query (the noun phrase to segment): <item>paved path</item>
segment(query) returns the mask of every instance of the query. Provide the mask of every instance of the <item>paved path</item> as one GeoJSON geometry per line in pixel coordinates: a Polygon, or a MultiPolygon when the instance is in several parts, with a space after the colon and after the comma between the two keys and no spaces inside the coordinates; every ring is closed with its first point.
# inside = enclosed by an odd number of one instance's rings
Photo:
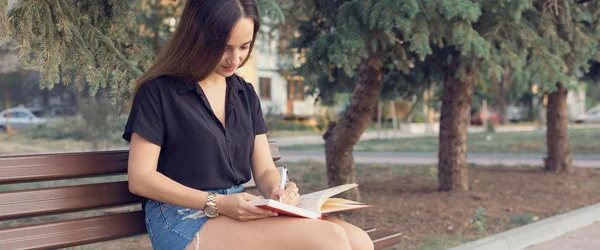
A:
{"type": "MultiPolygon", "coordinates": [[[[437,164],[438,159],[436,153],[412,153],[390,152],[354,152],[355,163],[382,163],[401,164],[424,165],[432,165],[437,164]]],[[[543,166],[544,154],[485,154],[469,153],[466,162],[479,165],[494,165],[517,166],[543,166]]],[[[324,152],[296,151],[281,150],[280,152],[283,162],[294,162],[310,160],[320,162],[325,162],[325,156],[324,152]]],[[[575,166],[585,168],[600,168],[600,155],[574,155],[573,157],[575,166]]]]}
{"type": "MultiPolygon", "coordinates": [[[[321,145],[325,143],[321,135],[304,135],[302,136],[293,136],[273,137],[269,137],[269,141],[276,141],[279,146],[306,145],[308,144],[313,145],[321,145]]],[[[408,133],[397,131],[384,131],[380,133],[369,131],[364,133],[359,140],[385,139],[404,138],[416,137],[431,136],[436,136],[436,134],[418,134],[408,133]]]]}
{"type": "Polygon", "coordinates": [[[600,250],[600,221],[591,225],[575,231],[565,234],[561,236],[548,241],[527,248],[526,250],[600,250]]]}
{"type": "MultiPolygon", "coordinates": [[[[438,136],[437,132],[426,133],[423,131],[413,133],[400,130],[400,131],[385,130],[379,131],[373,131],[365,131],[361,136],[360,140],[385,139],[418,137],[431,136],[438,136]]],[[[304,136],[287,136],[269,137],[269,140],[276,141],[279,146],[286,146],[308,144],[314,145],[325,144],[321,135],[306,135],[304,136]]],[[[501,134],[505,132],[530,132],[543,133],[544,129],[543,127],[541,128],[533,126],[504,126],[496,128],[496,134],[501,134]]],[[[584,125],[570,125],[571,128],[600,128],[600,124],[586,124],[584,125]]],[[[482,127],[468,127],[468,133],[472,134],[477,133],[486,132],[482,127]]]]}

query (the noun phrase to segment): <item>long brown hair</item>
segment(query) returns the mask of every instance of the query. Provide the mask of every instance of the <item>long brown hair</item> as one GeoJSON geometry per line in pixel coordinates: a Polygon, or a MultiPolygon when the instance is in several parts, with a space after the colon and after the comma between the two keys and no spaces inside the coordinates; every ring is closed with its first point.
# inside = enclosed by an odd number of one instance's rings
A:
{"type": "Polygon", "coordinates": [[[260,25],[258,12],[255,0],[188,0],[185,5],[180,22],[174,33],[156,57],[153,64],[136,82],[132,97],[136,95],[137,91],[142,84],[163,75],[182,77],[187,82],[198,82],[208,77],[220,61],[223,55],[232,30],[235,25],[241,18],[248,17],[252,18],[254,22],[254,35],[249,47],[248,55],[241,64],[240,67],[244,65],[251,54],[260,25]]]}

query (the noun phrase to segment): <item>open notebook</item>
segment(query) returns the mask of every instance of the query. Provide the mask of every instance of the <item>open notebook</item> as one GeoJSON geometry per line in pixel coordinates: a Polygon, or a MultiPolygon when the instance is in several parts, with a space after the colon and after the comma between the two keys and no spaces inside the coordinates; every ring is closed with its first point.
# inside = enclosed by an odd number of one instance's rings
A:
{"type": "Polygon", "coordinates": [[[294,206],[278,202],[279,201],[268,199],[263,199],[251,201],[250,203],[258,207],[271,210],[284,215],[317,219],[322,218],[323,214],[342,211],[363,208],[372,206],[358,202],[340,198],[330,198],[333,196],[358,186],[358,184],[346,184],[338,186],[300,196],[298,206],[294,206]]]}

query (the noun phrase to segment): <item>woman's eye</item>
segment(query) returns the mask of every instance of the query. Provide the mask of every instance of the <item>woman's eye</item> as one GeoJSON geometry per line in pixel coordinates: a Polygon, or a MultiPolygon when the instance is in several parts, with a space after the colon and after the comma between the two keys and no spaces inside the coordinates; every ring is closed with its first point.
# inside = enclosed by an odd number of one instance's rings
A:
{"type": "Polygon", "coordinates": [[[240,48],[244,50],[249,49],[249,47],[242,47],[240,48]]]}

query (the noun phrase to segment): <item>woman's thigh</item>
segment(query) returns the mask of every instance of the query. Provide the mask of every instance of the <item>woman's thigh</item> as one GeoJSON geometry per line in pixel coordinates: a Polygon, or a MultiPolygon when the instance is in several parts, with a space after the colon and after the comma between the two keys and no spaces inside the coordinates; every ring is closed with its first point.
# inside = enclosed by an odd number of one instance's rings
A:
{"type": "Polygon", "coordinates": [[[198,233],[197,238],[188,247],[188,249],[195,249],[195,244],[199,242],[199,249],[297,249],[301,250],[310,249],[351,249],[351,242],[343,225],[325,220],[321,220],[305,219],[281,216],[243,222],[238,221],[225,216],[220,216],[207,222],[198,233]]]}
{"type": "Polygon", "coordinates": [[[362,250],[373,249],[374,247],[371,239],[366,232],[362,229],[354,225],[337,218],[333,217],[326,216],[322,219],[334,223],[342,227],[346,233],[349,239],[352,249],[357,250],[362,250]]]}

